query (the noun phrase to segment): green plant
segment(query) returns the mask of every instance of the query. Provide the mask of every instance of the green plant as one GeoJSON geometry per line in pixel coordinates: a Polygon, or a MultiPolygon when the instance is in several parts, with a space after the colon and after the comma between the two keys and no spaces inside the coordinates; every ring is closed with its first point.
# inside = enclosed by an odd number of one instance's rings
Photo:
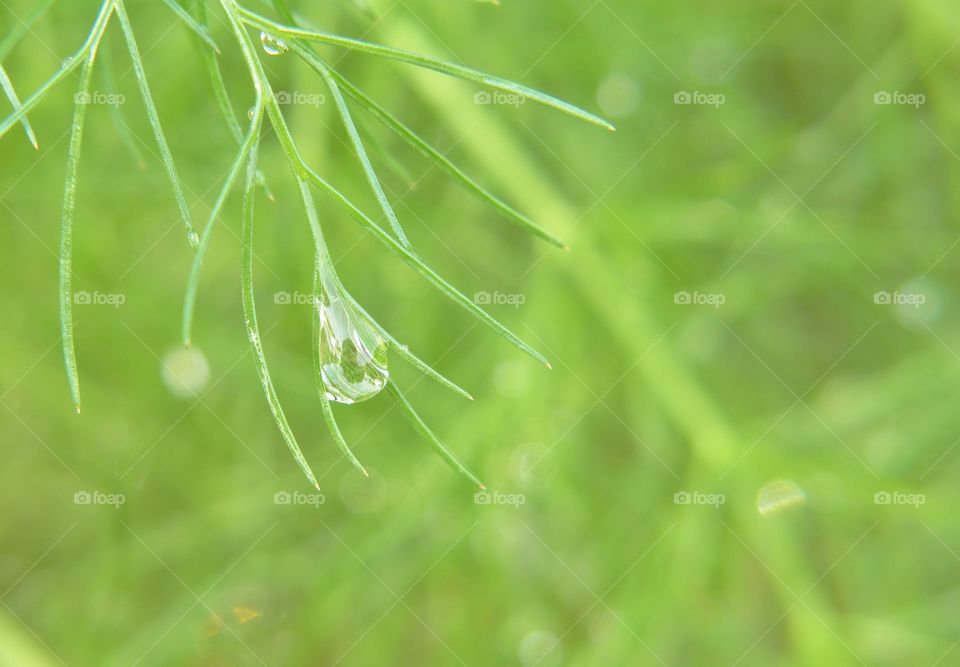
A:
{"type": "MultiPolygon", "coordinates": [[[[431,269],[413,250],[375,172],[344,96],[348,97],[386,127],[432,161],[468,191],[495,208],[508,221],[560,248],[565,244],[486,189],[344,77],[311,48],[315,41],[421,67],[530,99],[606,129],[614,129],[608,122],[575,106],[525,86],[435,58],[304,27],[282,0],[271,2],[279,20],[270,19],[231,0],[220,0],[219,7],[249,72],[256,98],[245,133],[238,122],[216,59],[219,49],[209,29],[206,2],[196,2],[191,14],[174,0],[163,1],[201,42],[204,61],[219,108],[239,148],[202,233],[196,233],[172,155],[159,120],[124,0],[104,0],[84,43],[47,82],[21,103],[5,71],[0,66],[0,83],[15,110],[0,125],[0,137],[20,122],[33,144],[37,145],[26,114],[57,84],[78,68],[80,77],[70,137],[61,227],[59,296],[63,351],[71,394],[79,412],[80,391],[73,332],[71,272],[73,228],[81,147],[95,61],[112,17],[119,22],[150,124],[191,245],[196,251],[184,301],[182,331],[184,343],[189,345],[201,267],[219,214],[242,173],[243,221],[241,276],[244,320],[265,395],[278,427],[299,466],[313,485],[318,485],[288,423],[271,378],[257,322],[253,281],[253,244],[255,189],[260,186],[271,196],[256,162],[264,116],[269,120],[296,181],[314,243],[313,350],[316,383],[327,427],[345,456],[360,471],[367,474],[340,432],[330,402],[361,402],[386,388],[398,401],[409,420],[449,465],[482,488],[480,481],[433,434],[389,376],[387,353],[397,355],[443,386],[469,399],[471,395],[408,350],[376,322],[345,289],[333,267],[314,204],[314,189],[326,193],[369,233],[448,297],[521,350],[549,367],[544,357],[431,269]],[[273,57],[291,50],[323,79],[371,190],[393,233],[386,231],[306,163],[285,120],[261,60],[261,52],[273,57]],[[259,50],[249,30],[259,31],[261,46],[259,50]]],[[[14,32],[0,45],[0,55],[9,50],[18,37],[14,32]]],[[[52,2],[41,2],[29,21],[35,20],[52,2]]]]}

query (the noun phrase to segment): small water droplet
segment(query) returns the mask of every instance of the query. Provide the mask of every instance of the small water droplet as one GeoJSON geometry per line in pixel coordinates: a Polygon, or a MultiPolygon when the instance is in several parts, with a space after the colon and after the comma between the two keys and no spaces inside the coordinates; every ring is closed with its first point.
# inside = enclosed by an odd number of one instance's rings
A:
{"type": "Polygon", "coordinates": [[[195,231],[191,231],[188,235],[188,240],[190,245],[194,248],[199,247],[199,234],[195,231]]]}
{"type": "Polygon", "coordinates": [[[345,404],[349,404],[369,399],[377,394],[384,388],[388,379],[387,348],[386,341],[357,311],[342,292],[336,279],[331,272],[323,271],[320,277],[320,296],[315,305],[316,315],[319,319],[319,359],[320,371],[328,399],[345,404]]]}
{"type": "Polygon", "coordinates": [[[248,118],[252,120],[255,114],[255,110],[256,110],[254,106],[251,106],[248,110],[247,112],[248,118]]]}
{"type": "Polygon", "coordinates": [[[261,42],[264,52],[274,56],[283,54],[287,52],[288,48],[287,44],[281,39],[274,36],[263,30],[260,34],[261,42]]]}
{"type": "Polygon", "coordinates": [[[788,480],[777,480],[764,485],[760,490],[757,497],[757,508],[760,514],[765,516],[789,508],[801,505],[806,502],[806,495],[803,489],[795,482],[788,480]]]}
{"type": "Polygon", "coordinates": [[[624,73],[612,73],[604,79],[598,87],[596,95],[598,103],[606,114],[613,117],[627,117],[636,110],[640,101],[640,91],[635,81],[624,73]]]}
{"type": "Polygon", "coordinates": [[[182,398],[189,398],[199,395],[208,383],[210,375],[209,365],[205,356],[199,349],[195,348],[186,349],[178,348],[171,351],[164,357],[162,365],[162,375],[163,381],[169,391],[175,396],[182,398]]]}

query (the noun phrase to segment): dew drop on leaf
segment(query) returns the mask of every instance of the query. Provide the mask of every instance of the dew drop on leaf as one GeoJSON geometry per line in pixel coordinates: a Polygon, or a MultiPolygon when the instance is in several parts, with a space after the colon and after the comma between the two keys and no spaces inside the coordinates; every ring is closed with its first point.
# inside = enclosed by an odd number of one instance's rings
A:
{"type": "Polygon", "coordinates": [[[281,39],[274,36],[263,30],[260,34],[260,38],[263,49],[266,54],[274,56],[281,55],[287,52],[288,48],[287,44],[281,39]]]}
{"type": "Polygon", "coordinates": [[[168,353],[164,358],[162,364],[162,379],[170,393],[179,398],[189,398],[199,395],[209,382],[210,372],[209,365],[204,354],[198,348],[176,348],[168,353]]]}
{"type": "Polygon", "coordinates": [[[357,311],[342,292],[334,275],[320,275],[319,297],[314,305],[319,325],[319,340],[318,361],[327,399],[341,403],[350,404],[369,399],[379,393],[385,386],[388,380],[387,347],[385,340],[357,311]]]}

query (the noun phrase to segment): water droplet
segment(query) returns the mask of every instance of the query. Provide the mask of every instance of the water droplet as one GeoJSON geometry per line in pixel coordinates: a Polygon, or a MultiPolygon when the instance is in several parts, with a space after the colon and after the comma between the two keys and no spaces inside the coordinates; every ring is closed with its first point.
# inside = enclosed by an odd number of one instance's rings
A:
{"type": "Polygon", "coordinates": [[[196,348],[185,349],[178,348],[171,351],[164,357],[162,369],[163,382],[172,394],[180,398],[188,398],[196,396],[205,388],[209,380],[210,374],[209,364],[201,351],[196,348]]]}
{"type": "Polygon", "coordinates": [[[606,114],[612,117],[627,117],[637,109],[640,99],[640,91],[635,81],[627,75],[620,73],[612,73],[604,79],[598,87],[596,95],[598,103],[606,114]]]}
{"type": "Polygon", "coordinates": [[[315,304],[316,315],[319,319],[319,357],[320,371],[328,399],[342,403],[349,404],[369,399],[381,391],[388,381],[387,350],[386,340],[357,311],[342,292],[334,276],[330,274],[320,276],[320,296],[315,304]]]}
{"type": "Polygon", "coordinates": [[[760,490],[757,497],[757,507],[760,514],[765,516],[789,508],[801,505],[806,502],[806,493],[795,482],[788,480],[777,480],[764,485],[760,490]]]}
{"type": "Polygon", "coordinates": [[[195,231],[191,231],[188,235],[188,241],[192,248],[197,248],[199,245],[199,234],[195,231]]]}
{"type": "Polygon", "coordinates": [[[264,31],[259,34],[264,52],[274,56],[283,54],[287,52],[288,48],[287,44],[281,39],[274,36],[264,31]]]}
{"type": "Polygon", "coordinates": [[[252,106],[248,109],[247,113],[248,119],[253,119],[256,110],[254,106],[252,106]]]}

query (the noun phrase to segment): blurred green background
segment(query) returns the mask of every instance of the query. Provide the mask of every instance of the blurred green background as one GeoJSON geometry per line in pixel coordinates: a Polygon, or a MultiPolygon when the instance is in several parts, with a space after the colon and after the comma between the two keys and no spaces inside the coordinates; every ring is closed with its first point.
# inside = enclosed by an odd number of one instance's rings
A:
{"type": "MultiPolygon", "coordinates": [[[[523,296],[489,309],[553,361],[550,373],[474,322],[321,197],[324,229],[344,283],[394,335],[477,396],[467,404],[395,360],[390,370],[439,435],[496,493],[487,505],[416,436],[387,396],[335,411],[349,441],[373,476],[363,480],[342,458],[324,426],[313,384],[308,307],[274,303],[274,293],[308,293],[312,266],[306,221],[273,137],[263,144],[262,166],[278,200],[259,199],[255,276],[261,327],[277,390],[320,482],[320,495],[279,496],[312,493],[281,440],[260,389],[239,312],[239,201],[230,199],[204,268],[194,341],[209,368],[193,367],[195,396],[164,376],[163,365],[178,364],[180,303],[192,259],[115,24],[104,42],[144,170],[123,144],[107,106],[91,106],[82,162],[75,242],[75,290],[123,297],[123,304],[75,307],[84,413],[73,414],[59,348],[56,254],[74,76],[30,115],[42,146],[36,153],[16,127],[0,141],[0,444],[0,665],[360,665],[960,665],[960,547],[956,391],[960,377],[960,310],[956,308],[960,163],[960,9],[948,0],[687,4],[629,1],[380,1],[293,4],[325,29],[445,57],[529,84],[609,117],[619,128],[613,135],[541,107],[474,104],[477,87],[365,56],[324,49],[342,71],[491,188],[570,243],[570,252],[558,251],[517,231],[357,110],[377,147],[371,154],[406,230],[424,259],[465,292],[523,296]]],[[[128,3],[159,110],[197,221],[203,221],[235,152],[190,35],[161,2],[128,3]]],[[[22,98],[38,87],[83,40],[99,3],[58,1],[3,60],[22,98]]],[[[330,103],[288,105],[286,112],[306,158],[372,214],[376,208],[330,103]]],[[[227,84],[240,113],[253,102],[249,81],[216,9],[212,20],[227,84]]],[[[323,96],[323,84],[290,54],[265,60],[277,90],[323,96]]],[[[1,0],[0,35],[9,33],[38,2],[1,0]]]]}

